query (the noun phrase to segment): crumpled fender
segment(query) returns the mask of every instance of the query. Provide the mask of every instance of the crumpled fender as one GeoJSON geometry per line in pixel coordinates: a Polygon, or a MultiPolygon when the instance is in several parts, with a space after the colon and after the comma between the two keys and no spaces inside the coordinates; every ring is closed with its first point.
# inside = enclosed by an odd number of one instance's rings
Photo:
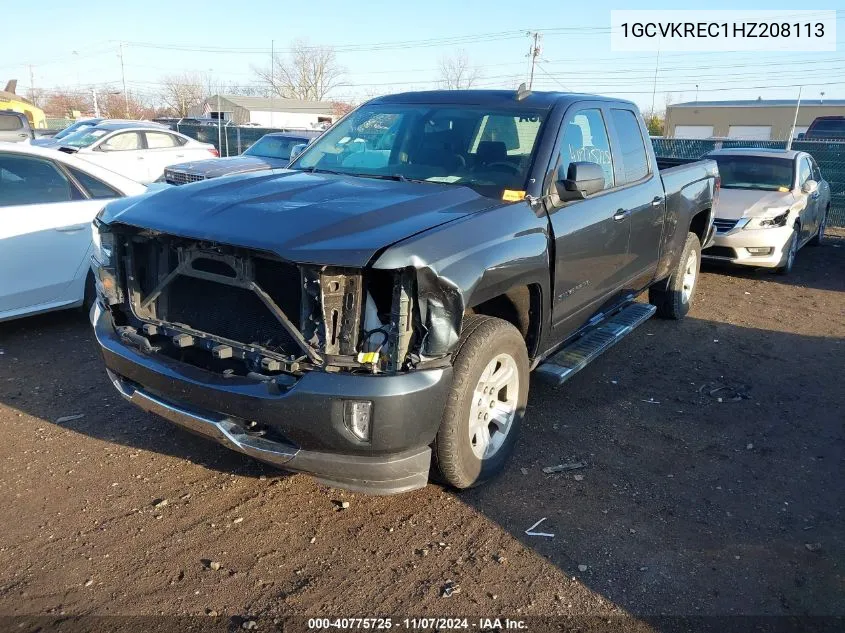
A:
{"type": "Polygon", "coordinates": [[[547,298],[550,281],[548,219],[544,213],[536,211],[526,202],[498,206],[418,234],[389,247],[372,264],[372,268],[392,270],[414,268],[417,279],[417,303],[424,332],[420,354],[426,358],[441,357],[452,352],[458,340],[465,310],[506,292],[514,286],[536,284],[547,298]]]}

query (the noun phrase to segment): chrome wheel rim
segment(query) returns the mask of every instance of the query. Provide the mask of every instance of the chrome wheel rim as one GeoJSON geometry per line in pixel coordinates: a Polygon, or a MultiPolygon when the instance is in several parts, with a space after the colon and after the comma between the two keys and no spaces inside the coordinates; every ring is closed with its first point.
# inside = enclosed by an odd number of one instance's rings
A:
{"type": "Polygon", "coordinates": [[[682,281],[682,300],[684,304],[689,303],[691,297],[694,289],[698,272],[698,260],[696,251],[691,251],[685,266],[682,281]]]}
{"type": "Polygon", "coordinates": [[[474,455],[482,460],[491,458],[501,449],[511,428],[516,415],[519,392],[519,373],[517,364],[514,358],[507,353],[496,355],[485,367],[473,392],[469,423],[469,440],[474,455]]]}

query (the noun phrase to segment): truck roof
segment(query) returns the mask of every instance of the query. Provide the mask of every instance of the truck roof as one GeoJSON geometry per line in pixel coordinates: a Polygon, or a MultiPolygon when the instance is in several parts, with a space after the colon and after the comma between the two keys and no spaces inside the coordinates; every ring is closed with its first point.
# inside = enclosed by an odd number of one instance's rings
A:
{"type": "Polygon", "coordinates": [[[541,91],[526,91],[522,99],[517,99],[518,91],[514,90],[436,90],[399,93],[373,98],[369,103],[374,104],[430,104],[479,105],[505,107],[517,104],[533,109],[549,109],[553,106],[587,100],[620,103],[633,106],[633,102],[591,94],[541,91]]]}

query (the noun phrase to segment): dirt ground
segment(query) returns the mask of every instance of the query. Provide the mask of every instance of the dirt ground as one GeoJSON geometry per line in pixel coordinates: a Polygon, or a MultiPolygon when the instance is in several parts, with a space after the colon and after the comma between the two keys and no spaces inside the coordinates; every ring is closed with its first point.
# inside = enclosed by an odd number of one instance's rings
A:
{"type": "Polygon", "coordinates": [[[459,494],[434,486],[399,497],[370,497],[327,488],[302,475],[288,475],[202,440],[123,403],[108,382],[82,315],[58,313],[0,324],[0,495],[4,516],[0,538],[0,615],[213,615],[267,619],[293,614],[348,616],[443,616],[631,615],[634,622],[662,615],[845,615],[845,231],[837,231],[821,248],[804,248],[790,278],[761,271],[706,269],[691,317],[681,324],[653,319],[559,390],[533,380],[523,437],[506,474],[486,487],[459,494]],[[561,475],[543,475],[542,466],[584,459],[588,467],[561,475]],[[545,516],[539,529],[555,537],[531,537],[524,531],[545,516]],[[457,590],[444,596],[449,580],[457,590]]]}

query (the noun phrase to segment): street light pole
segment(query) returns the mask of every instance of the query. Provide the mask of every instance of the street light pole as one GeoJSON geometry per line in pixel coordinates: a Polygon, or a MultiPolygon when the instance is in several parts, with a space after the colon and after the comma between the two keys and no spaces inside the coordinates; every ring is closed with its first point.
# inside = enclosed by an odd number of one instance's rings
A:
{"type": "Polygon", "coordinates": [[[123,51],[122,46],[122,41],[119,44],[119,53],[121,68],[122,83],[124,99],[125,110],[125,114],[126,118],[129,118],[129,107],[128,96],[126,86],[124,63],[123,51]]]}

